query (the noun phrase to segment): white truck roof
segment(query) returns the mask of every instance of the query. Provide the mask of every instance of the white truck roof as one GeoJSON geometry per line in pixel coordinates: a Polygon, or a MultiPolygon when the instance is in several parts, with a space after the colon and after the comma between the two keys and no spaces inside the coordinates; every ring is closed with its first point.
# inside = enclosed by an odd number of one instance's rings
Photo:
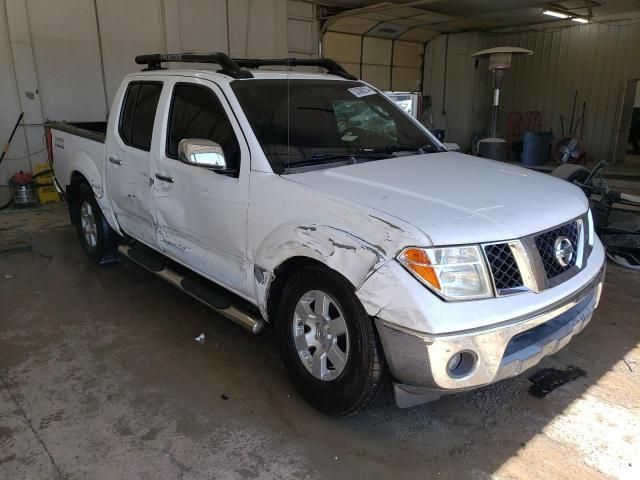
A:
{"type": "Polygon", "coordinates": [[[214,70],[204,69],[166,69],[168,70],[145,71],[138,72],[127,75],[127,77],[138,77],[142,76],[146,77],[153,76],[163,77],[170,76],[185,76],[197,78],[205,78],[214,80],[220,83],[229,83],[233,81],[238,81],[262,79],[286,79],[327,80],[352,81],[339,76],[325,73],[313,72],[305,72],[280,70],[252,69],[248,71],[253,75],[253,78],[241,79],[234,78],[214,70]]]}
{"type": "Polygon", "coordinates": [[[351,75],[338,63],[328,58],[304,59],[295,58],[261,59],[232,58],[221,52],[203,54],[191,53],[165,54],[147,54],[135,56],[135,62],[140,65],[146,65],[140,76],[188,76],[196,78],[208,78],[223,83],[229,83],[234,80],[249,79],[295,79],[358,80],[355,76],[351,75]],[[216,64],[215,69],[207,68],[166,70],[162,65],[170,62],[204,64],[216,64]],[[297,67],[319,67],[327,70],[326,74],[311,72],[292,72],[288,70],[259,70],[265,67],[282,67],[286,68],[297,67]]]}

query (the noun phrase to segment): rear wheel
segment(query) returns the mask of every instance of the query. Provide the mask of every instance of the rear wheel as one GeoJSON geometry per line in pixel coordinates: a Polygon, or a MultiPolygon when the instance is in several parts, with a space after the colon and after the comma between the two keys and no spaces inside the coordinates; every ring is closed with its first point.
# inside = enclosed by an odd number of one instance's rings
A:
{"type": "Polygon", "coordinates": [[[76,209],[73,216],[76,220],[76,227],[80,242],[87,256],[97,263],[101,264],[113,262],[117,259],[117,249],[119,240],[119,236],[108,224],[96,200],[92,191],[88,185],[83,183],[78,185],[73,205],[70,207],[76,209]]]}
{"type": "Polygon", "coordinates": [[[342,416],[356,413],[370,404],[375,398],[383,385],[386,371],[383,354],[371,320],[355,295],[351,286],[345,279],[328,269],[314,266],[303,268],[292,275],[284,289],[278,309],[277,326],[281,344],[281,352],[287,369],[296,387],[307,401],[327,415],[342,416]]]}

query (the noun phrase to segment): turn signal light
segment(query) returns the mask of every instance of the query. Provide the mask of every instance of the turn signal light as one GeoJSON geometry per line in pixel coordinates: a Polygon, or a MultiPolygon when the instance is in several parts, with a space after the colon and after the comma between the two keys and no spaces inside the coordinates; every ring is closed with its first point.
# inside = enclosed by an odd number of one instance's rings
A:
{"type": "Polygon", "coordinates": [[[441,290],[441,286],[436,272],[426,251],[422,249],[412,248],[408,248],[402,253],[405,267],[411,270],[418,276],[433,286],[437,290],[441,290]]]}

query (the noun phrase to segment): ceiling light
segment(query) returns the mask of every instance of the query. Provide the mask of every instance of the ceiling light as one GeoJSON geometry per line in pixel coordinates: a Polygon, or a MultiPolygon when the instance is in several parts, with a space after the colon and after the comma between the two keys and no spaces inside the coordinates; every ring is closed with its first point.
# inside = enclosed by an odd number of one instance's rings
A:
{"type": "Polygon", "coordinates": [[[566,19],[570,17],[570,15],[561,12],[550,10],[543,10],[542,14],[546,15],[551,16],[562,19],[566,19]]]}
{"type": "Polygon", "coordinates": [[[587,18],[581,17],[572,17],[571,19],[572,21],[580,23],[585,24],[589,23],[589,20],[587,18]]]}

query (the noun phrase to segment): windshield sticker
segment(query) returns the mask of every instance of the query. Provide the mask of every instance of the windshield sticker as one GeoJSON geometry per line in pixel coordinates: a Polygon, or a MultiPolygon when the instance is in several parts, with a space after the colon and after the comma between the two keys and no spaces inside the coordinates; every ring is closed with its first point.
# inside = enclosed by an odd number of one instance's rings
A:
{"type": "Polygon", "coordinates": [[[371,88],[367,86],[361,86],[357,87],[349,88],[348,91],[352,93],[354,96],[358,98],[366,96],[374,95],[376,92],[371,88]]]}

